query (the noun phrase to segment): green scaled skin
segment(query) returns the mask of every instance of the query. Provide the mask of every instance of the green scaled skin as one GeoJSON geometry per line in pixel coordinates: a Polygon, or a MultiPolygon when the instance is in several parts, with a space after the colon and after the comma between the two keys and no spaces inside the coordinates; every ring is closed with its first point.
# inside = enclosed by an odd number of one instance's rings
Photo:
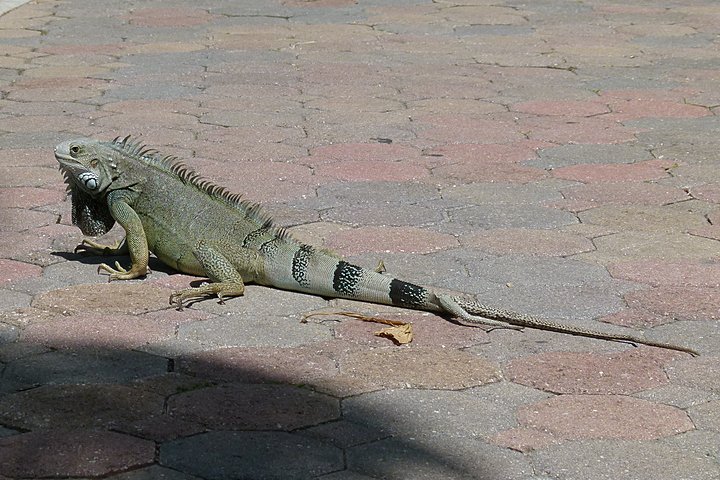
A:
{"type": "Polygon", "coordinates": [[[56,146],[55,155],[69,187],[73,204],[73,222],[87,235],[102,235],[117,221],[125,231],[125,241],[110,247],[86,239],[77,249],[96,254],[130,254],[130,269],[102,264],[98,269],[108,273],[111,280],[133,279],[147,275],[150,251],[171,268],[188,274],[208,277],[212,283],[174,292],[169,300],[180,309],[189,301],[213,295],[223,298],[242,295],[248,282],[333,298],[344,298],[434,312],[485,328],[534,328],[594,338],[660,347],[698,355],[689,348],[649,340],[639,335],[607,333],[564,324],[480,304],[459,293],[442,293],[434,289],[413,284],[345,262],[337,254],[299,242],[263,214],[258,205],[248,202],[203,178],[175,158],[161,155],[129,137],[106,142],[90,139],[71,140],[56,146]]]}

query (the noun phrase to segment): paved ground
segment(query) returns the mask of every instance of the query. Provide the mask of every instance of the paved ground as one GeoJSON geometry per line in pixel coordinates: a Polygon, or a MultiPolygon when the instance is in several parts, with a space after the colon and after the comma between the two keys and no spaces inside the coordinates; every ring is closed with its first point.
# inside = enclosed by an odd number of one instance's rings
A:
{"type": "Polygon", "coordinates": [[[719,166],[720,6],[716,1],[666,2],[425,0],[209,1],[46,0],[26,4],[0,17],[0,258],[0,478],[225,479],[305,478],[342,479],[720,479],[720,181],[719,166]],[[485,301],[570,322],[644,331],[647,336],[698,348],[701,357],[542,332],[484,331],[457,326],[431,315],[249,287],[246,297],[221,305],[209,300],[180,313],[165,306],[170,291],[196,281],[155,264],[148,280],[109,284],[94,272],[101,259],[72,254],[82,234],[70,224],[69,208],[51,150],[57,142],[76,136],[112,137],[134,133],[164,152],[181,156],[206,176],[267,205],[266,209],[303,239],[332,248],[368,267],[383,258],[389,270],[415,281],[476,293],[485,301]],[[305,313],[348,310],[413,321],[417,339],[408,347],[396,347],[372,335],[376,327],[334,315],[299,322],[305,313]]]}

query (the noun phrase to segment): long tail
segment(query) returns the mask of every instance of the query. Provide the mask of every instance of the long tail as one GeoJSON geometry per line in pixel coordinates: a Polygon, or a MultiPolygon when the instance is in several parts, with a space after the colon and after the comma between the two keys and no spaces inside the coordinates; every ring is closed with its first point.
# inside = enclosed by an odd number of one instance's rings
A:
{"type": "Polygon", "coordinates": [[[699,355],[696,351],[689,348],[646,339],[632,334],[617,334],[587,329],[488,306],[464,299],[458,295],[438,293],[433,289],[410,283],[354,265],[328,253],[300,243],[296,243],[275,256],[273,260],[265,264],[266,275],[264,283],[280,288],[335,298],[343,298],[420,310],[444,313],[474,325],[482,325],[497,328],[508,328],[520,330],[525,327],[606,340],[648,345],[699,355]]]}
{"type": "Polygon", "coordinates": [[[633,334],[602,332],[553,321],[504,309],[500,309],[464,299],[457,296],[440,294],[436,296],[440,304],[445,311],[471,324],[497,327],[501,328],[511,326],[532,328],[604,340],[646,345],[688,353],[693,356],[699,356],[698,352],[690,348],[652,340],[633,334]]]}

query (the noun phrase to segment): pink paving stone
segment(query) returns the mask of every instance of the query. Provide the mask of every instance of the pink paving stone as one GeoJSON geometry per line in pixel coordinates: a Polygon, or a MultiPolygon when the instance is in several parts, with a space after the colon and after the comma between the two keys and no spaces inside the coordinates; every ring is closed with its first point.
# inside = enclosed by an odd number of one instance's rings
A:
{"type": "Polygon", "coordinates": [[[613,113],[607,117],[617,121],[626,121],[643,118],[695,118],[712,115],[711,109],[702,106],[690,105],[684,103],[660,100],[622,100],[620,101],[610,101],[609,104],[613,113]]]}
{"type": "Polygon", "coordinates": [[[5,232],[18,232],[29,229],[57,223],[57,215],[52,213],[25,209],[13,208],[0,208],[0,231],[5,232]]]}
{"type": "Polygon", "coordinates": [[[84,284],[53,290],[39,295],[34,298],[32,306],[41,310],[60,313],[64,315],[75,313],[102,313],[112,312],[131,315],[144,313],[168,308],[168,301],[170,290],[142,281],[117,281],[112,283],[100,284],[84,284]]]}
{"type": "MultiPolygon", "coordinates": [[[[54,167],[57,165],[51,150],[40,148],[26,148],[24,149],[0,149],[0,166],[11,167],[49,166],[54,167]]],[[[55,170],[55,174],[60,175],[55,170]]]]}
{"type": "Polygon", "coordinates": [[[630,394],[664,385],[668,382],[664,369],[665,365],[682,356],[683,354],[655,348],[641,347],[619,353],[603,354],[568,352],[549,352],[515,359],[505,368],[505,376],[514,382],[555,393],[570,394],[630,394]]]}
{"type": "Polygon", "coordinates": [[[558,100],[554,101],[530,101],[518,103],[511,106],[511,110],[524,113],[539,115],[566,116],[571,117],[585,117],[597,115],[610,112],[609,106],[597,101],[569,101],[558,100]]]}
{"type": "Polygon", "coordinates": [[[544,142],[528,141],[523,140],[509,144],[489,144],[467,143],[441,145],[429,149],[423,153],[439,165],[450,164],[461,162],[470,162],[480,166],[487,164],[517,163],[537,159],[537,151],[550,145],[544,142]]]}
{"type": "Polygon", "coordinates": [[[615,121],[605,118],[605,116],[583,117],[545,116],[541,117],[532,117],[520,119],[517,128],[526,134],[530,139],[561,144],[577,143],[590,144],[609,144],[629,142],[635,140],[636,129],[629,128],[615,121]]]}
{"type": "Polygon", "coordinates": [[[630,307],[645,309],[658,314],[680,320],[717,320],[720,316],[720,288],[666,286],[640,291],[632,292],[625,295],[625,300],[630,307]]]}
{"type": "Polygon", "coordinates": [[[339,232],[331,238],[327,239],[326,246],[345,255],[353,255],[368,252],[381,252],[388,253],[393,252],[422,254],[429,253],[457,246],[457,241],[454,236],[419,228],[407,227],[369,226],[339,232]]]}
{"type": "Polygon", "coordinates": [[[663,262],[648,260],[646,261],[632,261],[612,264],[607,267],[611,275],[616,278],[629,280],[654,286],[703,287],[720,287],[720,261],[708,261],[704,262],[688,260],[680,260],[663,262]]]}
{"type": "MultiPolygon", "coordinates": [[[[0,251],[4,257],[12,258],[25,261],[34,261],[37,257],[37,252],[48,252],[53,239],[49,236],[45,235],[40,235],[34,230],[22,232],[3,232],[0,236],[0,251]]],[[[45,265],[49,262],[42,262],[41,264],[45,265]]]]}
{"type": "Polygon", "coordinates": [[[523,453],[541,449],[560,442],[551,434],[530,428],[519,427],[499,432],[490,439],[491,443],[523,453]]]}
{"type": "Polygon", "coordinates": [[[215,17],[204,10],[187,8],[175,7],[177,8],[149,8],[134,10],[128,17],[131,24],[146,27],[187,27],[209,23],[215,17]]]}
{"type": "Polygon", "coordinates": [[[517,411],[517,419],[521,426],[545,431],[562,440],[601,439],[652,440],[671,436],[691,430],[695,427],[687,414],[678,408],[631,397],[616,395],[563,395],[522,407],[517,411]]]}
{"type": "Polygon", "coordinates": [[[506,229],[495,229],[462,236],[459,242],[464,246],[468,246],[499,255],[514,254],[541,256],[565,256],[595,250],[591,240],[580,235],[565,232],[548,230],[506,229]]]}
{"type": "Polygon", "coordinates": [[[42,188],[26,187],[12,187],[0,189],[0,208],[22,208],[26,209],[36,207],[54,204],[61,202],[66,196],[63,191],[42,188]]]}
{"type": "Polygon", "coordinates": [[[343,161],[317,166],[314,170],[319,174],[331,178],[348,181],[406,181],[418,179],[426,177],[430,175],[430,171],[424,166],[416,162],[406,161],[343,161]]]}
{"type": "Polygon", "coordinates": [[[77,430],[40,430],[27,433],[0,438],[0,474],[11,477],[30,478],[63,477],[98,477],[151,464],[155,454],[155,443],[115,432],[103,431],[77,430]]]}
{"type": "Polygon", "coordinates": [[[42,276],[42,268],[36,265],[7,259],[0,259],[0,287],[19,281],[31,279],[31,278],[42,276]]]}
{"type": "Polygon", "coordinates": [[[389,388],[416,388],[457,390],[481,385],[498,381],[502,377],[497,366],[481,357],[459,350],[434,346],[417,348],[412,346],[394,347],[354,350],[342,356],[339,363],[340,373],[321,387],[338,395],[344,395],[366,391],[372,391],[389,388]]]}
{"type": "Polygon", "coordinates": [[[519,162],[537,159],[536,151],[547,144],[536,142],[527,142],[523,141],[507,145],[495,144],[490,145],[470,144],[443,145],[430,149],[424,153],[435,163],[432,179],[446,177],[459,180],[463,183],[489,181],[528,182],[546,177],[547,173],[543,169],[518,165],[519,162]]]}
{"type": "MultiPolygon", "coordinates": [[[[87,118],[83,118],[85,115],[79,113],[74,115],[61,114],[57,115],[39,115],[17,116],[3,119],[3,130],[10,132],[33,133],[40,131],[51,131],[57,128],[57,125],[61,125],[71,123],[75,126],[83,126],[91,124],[91,120],[87,118]]],[[[49,154],[52,149],[48,149],[49,154]]]]}
{"type": "Polygon", "coordinates": [[[690,188],[690,194],[695,198],[699,200],[703,200],[707,202],[720,203],[720,185],[714,184],[708,184],[706,185],[698,185],[690,188]]]}
{"type": "Polygon", "coordinates": [[[405,145],[395,144],[371,143],[339,143],[341,144],[324,145],[310,150],[310,157],[307,159],[308,163],[315,165],[326,163],[353,161],[370,161],[393,162],[404,160],[417,160],[420,156],[420,151],[416,148],[405,145]]]}
{"type": "Polygon", "coordinates": [[[590,164],[574,165],[555,169],[551,172],[553,177],[563,179],[590,183],[611,182],[640,182],[665,178],[668,176],[667,169],[673,166],[674,162],[666,160],[650,160],[631,164],[590,164]]]}
{"type": "MultiPolygon", "coordinates": [[[[88,348],[107,349],[131,349],[173,337],[176,324],[167,322],[161,323],[155,318],[142,315],[121,315],[110,312],[92,314],[85,314],[57,317],[53,320],[29,325],[22,333],[22,338],[26,341],[37,343],[54,348],[65,349],[84,349],[88,348]]],[[[180,317],[182,313],[173,311],[180,317]]]]}

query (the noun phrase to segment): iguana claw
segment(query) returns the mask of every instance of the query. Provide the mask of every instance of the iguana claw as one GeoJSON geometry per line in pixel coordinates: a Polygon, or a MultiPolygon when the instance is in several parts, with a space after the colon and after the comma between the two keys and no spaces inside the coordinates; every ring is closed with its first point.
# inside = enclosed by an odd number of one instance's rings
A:
{"type": "Polygon", "coordinates": [[[132,268],[128,270],[121,266],[117,260],[114,268],[104,263],[100,264],[97,271],[99,274],[103,272],[110,273],[108,282],[115,280],[127,280],[145,276],[151,273],[150,268],[145,268],[145,272],[132,268]]]}

